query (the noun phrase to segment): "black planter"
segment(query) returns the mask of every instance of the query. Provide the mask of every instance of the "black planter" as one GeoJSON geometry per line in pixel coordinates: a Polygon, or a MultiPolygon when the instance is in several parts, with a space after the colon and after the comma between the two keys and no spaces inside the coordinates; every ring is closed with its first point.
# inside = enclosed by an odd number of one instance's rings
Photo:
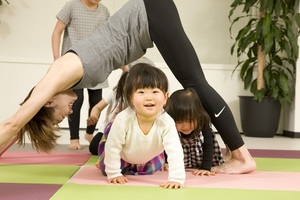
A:
{"type": "Polygon", "coordinates": [[[279,102],[270,97],[266,97],[260,102],[256,101],[250,96],[239,96],[240,104],[240,112],[241,124],[243,132],[246,136],[255,137],[274,137],[278,128],[279,120],[280,118],[281,106],[279,102]]]}

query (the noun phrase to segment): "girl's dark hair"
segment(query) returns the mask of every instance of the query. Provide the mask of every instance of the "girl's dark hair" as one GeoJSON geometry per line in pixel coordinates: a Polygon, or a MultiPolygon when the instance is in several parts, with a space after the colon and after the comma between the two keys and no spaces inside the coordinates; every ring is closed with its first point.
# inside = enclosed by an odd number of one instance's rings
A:
{"type": "Polygon", "coordinates": [[[116,102],[118,102],[119,110],[122,110],[127,107],[126,104],[126,102],[124,98],[125,98],[124,95],[124,89],[127,78],[129,73],[128,72],[128,71],[124,72],[123,72],[117,84],[117,85],[112,89],[116,91],[116,102]]]}
{"type": "Polygon", "coordinates": [[[186,88],[188,89],[181,89],[174,92],[172,94],[168,100],[166,105],[165,108],[166,112],[173,118],[175,122],[194,122],[197,130],[201,130],[205,127],[204,126],[210,123],[210,117],[204,108],[198,95],[195,91],[195,90],[191,88],[186,88]]]}
{"type": "MultiPolygon", "coordinates": [[[[55,124],[53,123],[56,121],[54,115],[54,108],[50,108],[46,107],[43,106],[38,112],[17,134],[18,140],[18,144],[21,145],[25,145],[25,133],[27,133],[30,140],[32,144],[32,147],[39,152],[49,152],[56,146],[56,142],[59,137],[61,137],[55,132],[57,132],[59,127],[55,124]]],[[[20,105],[23,105],[30,97],[34,88],[33,88],[25,99],[20,105]]]]}
{"type": "Polygon", "coordinates": [[[130,69],[125,85],[125,92],[124,92],[126,100],[128,104],[128,105],[132,105],[131,103],[132,95],[136,90],[146,88],[159,88],[163,93],[167,93],[168,91],[168,80],[164,72],[161,70],[149,64],[143,63],[139,63],[135,65],[130,69]]]}

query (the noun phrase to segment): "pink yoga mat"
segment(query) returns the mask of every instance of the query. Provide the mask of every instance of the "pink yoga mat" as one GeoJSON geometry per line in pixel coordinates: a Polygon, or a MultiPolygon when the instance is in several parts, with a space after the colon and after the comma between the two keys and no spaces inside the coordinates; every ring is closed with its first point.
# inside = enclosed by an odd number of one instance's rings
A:
{"type": "MultiPolygon", "coordinates": [[[[300,172],[278,172],[262,171],[258,171],[248,174],[240,174],[236,175],[230,174],[218,174],[214,176],[197,176],[193,175],[190,171],[186,171],[186,178],[185,187],[213,188],[242,189],[269,190],[277,190],[296,191],[300,191],[300,172]]],[[[102,175],[101,171],[94,166],[82,166],[80,170],[69,180],[69,183],[86,184],[103,185],[107,185],[107,178],[102,175]]],[[[129,175],[125,176],[130,180],[126,185],[137,186],[157,186],[167,181],[168,172],[157,172],[152,175],[137,176],[129,175]]]]}
{"type": "Polygon", "coordinates": [[[48,154],[47,153],[27,152],[5,152],[0,158],[0,164],[49,164],[70,165],[78,165],[78,166],[82,165],[89,159],[91,155],[90,153],[68,152],[52,152],[48,154]]]}

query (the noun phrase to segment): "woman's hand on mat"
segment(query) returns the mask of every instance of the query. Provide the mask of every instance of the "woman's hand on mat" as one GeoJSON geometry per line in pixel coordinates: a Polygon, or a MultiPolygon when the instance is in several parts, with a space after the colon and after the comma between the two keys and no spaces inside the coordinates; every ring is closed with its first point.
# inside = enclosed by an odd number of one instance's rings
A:
{"type": "Polygon", "coordinates": [[[162,187],[166,189],[182,189],[183,187],[183,185],[179,183],[175,182],[166,182],[168,183],[161,184],[160,187],[162,187]]]}
{"type": "Polygon", "coordinates": [[[119,176],[119,177],[112,178],[108,180],[109,183],[118,184],[124,184],[129,181],[128,180],[127,178],[123,176],[119,176]]]}
{"type": "Polygon", "coordinates": [[[204,176],[204,175],[208,176],[215,175],[215,172],[210,172],[212,171],[202,169],[198,169],[194,171],[193,172],[194,175],[204,176]]]}

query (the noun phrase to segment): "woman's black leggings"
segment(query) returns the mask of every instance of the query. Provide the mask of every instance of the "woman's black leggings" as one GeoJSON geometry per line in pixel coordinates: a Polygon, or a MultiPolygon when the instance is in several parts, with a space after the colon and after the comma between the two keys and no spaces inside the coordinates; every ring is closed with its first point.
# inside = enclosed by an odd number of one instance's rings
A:
{"type": "MultiPolygon", "coordinates": [[[[79,139],[80,119],[81,108],[84,100],[84,90],[82,89],[75,89],[77,90],[73,90],[77,95],[78,99],[74,102],[73,107],[72,105],[73,112],[69,117],[68,121],[69,125],[70,133],[70,139],[72,140],[79,139]]],[[[91,110],[102,98],[102,89],[93,90],[89,89],[88,90],[89,107],[88,114],[90,115],[91,110]]],[[[91,134],[93,134],[95,129],[96,125],[91,125],[93,126],[87,126],[86,129],[86,133],[91,134]]]]}
{"type": "Polygon", "coordinates": [[[227,144],[230,150],[234,150],[242,146],[244,143],[238,130],[230,109],[226,103],[222,98],[208,83],[205,78],[203,71],[196,53],[183,28],[181,22],[176,6],[172,0],[144,0],[149,23],[149,29],[151,38],[157,47],[171,71],[184,88],[194,88],[197,92],[205,108],[209,114],[212,120],[212,122],[221,136],[225,144],[227,144]]]}

